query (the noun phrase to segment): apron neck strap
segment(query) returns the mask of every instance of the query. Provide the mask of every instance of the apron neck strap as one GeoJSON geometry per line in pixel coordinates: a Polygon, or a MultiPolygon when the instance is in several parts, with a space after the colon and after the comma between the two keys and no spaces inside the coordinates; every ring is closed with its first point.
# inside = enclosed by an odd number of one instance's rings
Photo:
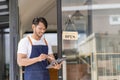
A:
{"type": "MultiPolygon", "coordinates": [[[[32,45],[32,42],[29,36],[28,35],[28,39],[31,45],[32,45]]],[[[44,37],[44,41],[47,46],[48,44],[45,38],[44,37]]]]}
{"type": "Polygon", "coordinates": [[[28,35],[28,39],[31,45],[32,45],[32,42],[29,36],[28,35]]]}
{"type": "Polygon", "coordinates": [[[48,44],[45,38],[44,37],[44,41],[47,46],[48,44]]]}

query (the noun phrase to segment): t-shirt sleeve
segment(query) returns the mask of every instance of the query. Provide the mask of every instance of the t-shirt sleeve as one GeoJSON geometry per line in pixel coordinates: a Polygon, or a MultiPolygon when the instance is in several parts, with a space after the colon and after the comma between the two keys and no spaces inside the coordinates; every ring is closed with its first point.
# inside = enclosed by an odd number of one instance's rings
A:
{"type": "Polygon", "coordinates": [[[53,52],[51,44],[48,42],[48,54],[53,54],[53,52]]]}
{"type": "Polygon", "coordinates": [[[20,40],[18,44],[18,48],[17,53],[26,54],[28,53],[28,44],[29,46],[28,39],[26,38],[24,38],[20,40]]]}

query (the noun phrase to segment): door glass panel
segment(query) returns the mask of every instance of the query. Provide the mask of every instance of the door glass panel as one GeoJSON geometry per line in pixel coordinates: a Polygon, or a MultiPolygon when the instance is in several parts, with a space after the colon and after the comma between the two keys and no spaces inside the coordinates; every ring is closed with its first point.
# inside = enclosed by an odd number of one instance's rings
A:
{"type": "MultiPolygon", "coordinates": [[[[120,48],[120,36],[119,38],[120,32],[120,0],[62,0],[62,47],[62,55],[65,56],[66,56],[66,62],[63,67],[63,75],[66,74],[66,76],[63,76],[63,79],[66,80],[102,80],[100,79],[107,80],[119,80],[119,68],[120,64],[118,63],[120,60],[119,55],[120,51],[119,46],[120,48]],[[76,40],[68,39],[68,35],[73,37],[73,34],[70,34],[69,33],[65,34],[64,33],[65,31],[76,32],[78,33],[78,37],[76,40]],[[64,35],[67,35],[67,38],[63,38],[66,36],[64,35]],[[108,65],[112,66],[113,67],[108,67],[108,65]],[[104,64],[106,65],[101,65],[104,64]]],[[[75,35],[74,38],[76,37],[75,35]]]]}
{"type": "Polygon", "coordinates": [[[85,57],[85,56],[80,57],[79,52],[80,52],[79,50],[79,46],[80,42],[82,42],[85,38],[86,40],[86,38],[88,34],[88,11],[86,10],[84,10],[80,7],[84,7],[86,5],[86,1],[82,0],[62,0],[62,41],[63,39],[62,44],[62,48],[63,56],[65,56],[67,60],[66,59],[66,63],[63,64],[63,80],[89,80],[91,79],[90,68],[89,64],[90,58],[89,56],[85,57]],[[81,8],[79,9],[76,8],[81,8]],[[64,66],[65,65],[67,66],[64,66]],[[65,75],[67,76],[64,76],[65,75]]]}
{"type": "MultiPolygon", "coordinates": [[[[93,31],[95,34],[94,39],[96,39],[96,47],[93,48],[96,48],[97,55],[93,58],[96,58],[93,63],[96,63],[94,67],[91,71],[92,71],[92,80],[97,80],[95,79],[102,80],[100,79],[107,80],[118,80],[120,79],[119,74],[120,76],[119,71],[120,71],[118,67],[120,66],[119,62],[120,60],[120,55],[119,57],[120,50],[119,46],[120,40],[119,33],[120,35],[120,0],[93,0],[93,4],[92,17],[92,27],[93,31]],[[102,33],[102,37],[101,35],[102,33]],[[101,54],[98,54],[99,53],[101,54]],[[103,64],[105,65],[102,65],[103,64]],[[97,70],[94,70],[95,69],[97,70]]],[[[94,50],[93,52],[95,52],[94,50]]]]}

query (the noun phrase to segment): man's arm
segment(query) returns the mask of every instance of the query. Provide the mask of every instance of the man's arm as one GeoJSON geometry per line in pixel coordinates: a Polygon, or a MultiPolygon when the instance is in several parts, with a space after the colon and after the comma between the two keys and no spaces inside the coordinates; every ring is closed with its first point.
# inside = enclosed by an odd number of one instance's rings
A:
{"type": "Polygon", "coordinates": [[[46,59],[47,57],[47,55],[43,54],[40,55],[40,56],[33,58],[27,58],[27,55],[25,54],[18,53],[17,56],[17,62],[19,66],[27,66],[33,64],[37,62],[39,62],[46,59]]]}
{"type": "Polygon", "coordinates": [[[50,62],[54,60],[55,60],[55,58],[53,54],[48,54],[47,60],[50,62]]]}

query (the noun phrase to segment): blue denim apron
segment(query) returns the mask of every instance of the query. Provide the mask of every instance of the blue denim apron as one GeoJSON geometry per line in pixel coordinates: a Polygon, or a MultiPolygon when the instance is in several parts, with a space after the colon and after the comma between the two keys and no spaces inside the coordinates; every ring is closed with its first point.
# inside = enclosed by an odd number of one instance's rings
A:
{"type": "MultiPolygon", "coordinates": [[[[48,68],[47,70],[46,67],[48,64],[47,65],[47,60],[43,60],[45,61],[41,61],[33,64],[25,67],[24,80],[50,80],[48,68]]],[[[45,41],[46,45],[32,45],[32,43],[29,37],[28,38],[32,46],[32,50],[31,53],[30,58],[38,57],[41,53],[48,54],[48,48],[46,40],[44,38],[44,43],[45,41]]]]}

